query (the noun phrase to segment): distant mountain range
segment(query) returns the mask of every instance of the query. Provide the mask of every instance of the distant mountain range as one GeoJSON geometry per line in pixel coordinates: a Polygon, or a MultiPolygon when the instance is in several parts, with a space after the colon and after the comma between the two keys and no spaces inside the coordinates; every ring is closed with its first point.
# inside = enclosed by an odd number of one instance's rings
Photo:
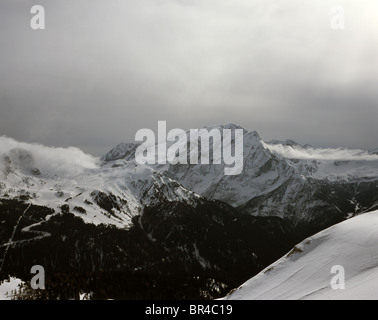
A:
{"type": "Polygon", "coordinates": [[[134,158],[138,143],[121,143],[99,159],[86,154],[75,148],[62,149],[23,143],[0,136],[0,267],[4,276],[10,274],[25,280],[30,279],[30,267],[35,264],[44,265],[50,286],[44,293],[51,298],[63,297],[73,298],[83,291],[92,292],[94,298],[215,298],[223,295],[260,271],[285,253],[296,243],[317,232],[353,216],[378,209],[378,156],[376,151],[314,148],[308,145],[302,146],[290,140],[264,142],[255,131],[250,132],[234,124],[215,126],[206,129],[243,129],[243,172],[239,175],[224,175],[225,164],[137,164],[134,158]],[[62,293],[54,283],[59,283],[66,278],[70,289],[62,293]],[[97,284],[105,279],[108,285],[99,289],[97,284]]]}

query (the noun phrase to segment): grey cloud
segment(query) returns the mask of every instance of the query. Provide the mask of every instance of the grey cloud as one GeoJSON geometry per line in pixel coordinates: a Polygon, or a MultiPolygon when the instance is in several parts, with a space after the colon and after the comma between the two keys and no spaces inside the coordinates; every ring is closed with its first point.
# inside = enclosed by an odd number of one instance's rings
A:
{"type": "Polygon", "coordinates": [[[18,1],[4,0],[0,4],[1,75],[7,75],[0,80],[0,133],[25,141],[65,147],[72,145],[97,155],[102,154],[119,142],[133,141],[135,132],[142,127],[156,128],[158,120],[167,120],[168,126],[186,129],[221,123],[237,123],[249,130],[257,130],[264,140],[292,138],[301,142],[325,146],[346,146],[366,149],[376,147],[378,113],[376,106],[378,98],[375,93],[377,58],[374,42],[378,35],[373,26],[372,12],[378,13],[378,9],[372,4],[356,5],[350,0],[344,2],[347,10],[347,30],[335,32],[329,26],[331,4],[327,1],[250,1],[135,1],[108,1],[102,0],[74,1],[40,0],[46,11],[46,30],[34,31],[29,27],[31,7],[35,1],[18,1]]]}

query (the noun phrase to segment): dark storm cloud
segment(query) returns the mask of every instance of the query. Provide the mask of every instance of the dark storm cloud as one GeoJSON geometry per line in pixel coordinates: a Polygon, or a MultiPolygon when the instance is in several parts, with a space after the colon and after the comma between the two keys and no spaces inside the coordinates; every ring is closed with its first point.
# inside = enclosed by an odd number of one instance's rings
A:
{"type": "Polygon", "coordinates": [[[46,9],[46,30],[36,32],[30,28],[30,9],[36,2],[3,0],[0,4],[0,40],[1,48],[0,71],[0,133],[19,140],[57,146],[76,146],[95,154],[102,154],[118,142],[133,141],[135,132],[144,126],[156,130],[158,120],[167,120],[168,127],[193,128],[220,123],[234,122],[250,130],[257,130],[264,140],[292,138],[301,142],[321,146],[341,146],[357,148],[374,148],[377,144],[377,97],[375,88],[378,78],[377,48],[378,30],[376,23],[377,5],[372,0],[359,5],[350,1],[342,1],[346,11],[346,30],[338,31],[330,29],[331,7],[330,1],[217,1],[207,0],[195,1],[153,0],[107,1],[103,0],[79,1],[38,1],[46,9]]]}

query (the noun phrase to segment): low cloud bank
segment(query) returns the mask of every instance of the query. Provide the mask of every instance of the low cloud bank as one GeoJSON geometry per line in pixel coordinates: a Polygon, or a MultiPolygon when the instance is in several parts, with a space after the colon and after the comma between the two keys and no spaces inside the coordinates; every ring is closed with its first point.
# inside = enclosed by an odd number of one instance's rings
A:
{"type": "Polygon", "coordinates": [[[53,173],[59,175],[74,176],[84,172],[85,170],[98,168],[99,159],[91,155],[85,153],[81,150],[75,147],[62,148],[48,147],[38,144],[32,144],[20,142],[5,136],[0,136],[0,168],[5,166],[6,158],[10,159],[15,166],[28,166],[38,168],[43,173],[53,173]]]}
{"type": "Polygon", "coordinates": [[[369,154],[369,152],[365,150],[357,149],[329,148],[311,148],[313,147],[306,148],[299,146],[288,146],[280,144],[270,144],[263,142],[264,147],[268,149],[272,152],[280,155],[286,158],[292,159],[315,160],[332,160],[349,161],[353,160],[355,161],[359,160],[366,161],[378,161],[378,155],[374,154],[369,154]]]}

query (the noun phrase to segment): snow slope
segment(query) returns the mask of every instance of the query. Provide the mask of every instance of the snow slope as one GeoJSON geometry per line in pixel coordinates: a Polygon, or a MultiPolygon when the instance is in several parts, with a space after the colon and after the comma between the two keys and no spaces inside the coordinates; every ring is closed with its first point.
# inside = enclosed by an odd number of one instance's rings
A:
{"type": "Polygon", "coordinates": [[[25,283],[23,281],[19,279],[14,277],[9,277],[11,278],[0,281],[0,300],[11,300],[15,298],[15,294],[20,290],[20,285],[25,283]]]}
{"type": "Polygon", "coordinates": [[[28,201],[33,204],[45,206],[54,209],[56,213],[60,213],[62,206],[68,206],[71,211],[88,223],[101,224],[99,223],[112,224],[120,228],[130,226],[133,217],[142,213],[145,206],[150,206],[166,201],[180,201],[195,205],[200,196],[191,191],[184,188],[175,181],[162,175],[149,166],[138,165],[133,161],[119,160],[105,163],[75,148],[55,148],[32,144],[22,143],[6,137],[0,137],[0,197],[9,198],[19,198],[28,201]]]}
{"type": "Polygon", "coordinates": [[[266,268],[257,275],[246,282],[224,299],[249,300],[256,299],[277,300],[286,299],[290,300],[305,299],[349,299],[378,299],[378,211],[373,211],[355,217],[340,223],[320,232],[298,244],[286,255],[266,268]],[[345,289],[332,289],[331,284],[332,278],[339,275],[339,271],[331,273],[331,268],[336,265],[341,265],[345,271],[345,289]]]}

